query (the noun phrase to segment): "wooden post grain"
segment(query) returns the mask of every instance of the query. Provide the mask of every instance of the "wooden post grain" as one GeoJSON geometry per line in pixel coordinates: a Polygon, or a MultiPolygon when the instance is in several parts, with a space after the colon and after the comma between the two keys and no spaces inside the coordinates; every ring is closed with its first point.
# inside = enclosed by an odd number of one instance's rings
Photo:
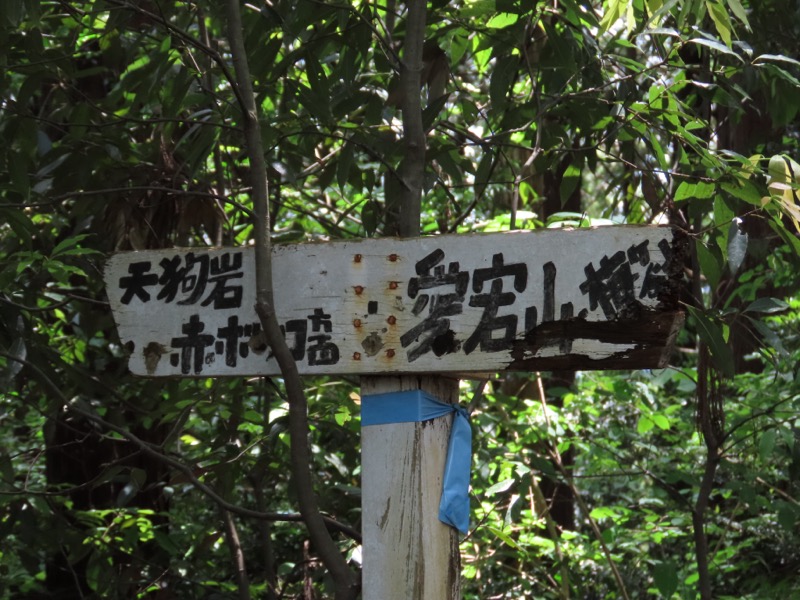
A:
{"type": "MultiPolygon", "coordinates": [[[[452,418],[448,416],[421,423],[404,423],[368,426],[362,429],[362,513],[363,557],[362,570],[363,600],[456,600],[460,598],[460,564],[458,531],[438,521],[438,510],[452,418]]],[[[443,402],[454,403],[458,401],[458,380],[440,376],[387,376],[362,378],[362,395],[421,389],[443,402]]]]}

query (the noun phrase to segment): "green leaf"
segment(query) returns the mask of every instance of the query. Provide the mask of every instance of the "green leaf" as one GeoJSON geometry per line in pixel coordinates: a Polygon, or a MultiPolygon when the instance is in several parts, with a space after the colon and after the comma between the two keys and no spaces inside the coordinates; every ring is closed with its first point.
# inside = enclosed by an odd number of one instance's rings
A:
{"type": "Polygon", "coordinates": [[[530,465],[544,475],[551,478],[556,478],[558,475],[551,461],[541,457],[533,456],[530,461],[530,465]]]}
{"type": "Polygon", "coordinates": [[[723,190],[738,199],[753,205],[760,207],[762,195],[753,183],[749,181],[738,180],[738,183],[724,182],[719,185],[723,190]]]}
{"type": "Polygon", "coordinates": [[[665,35],[670,37],[674,37],[680,39],[681,35],[678,31],[673,28],[658,27],[656,28],[649,29],[642,33],[649,35],[665,35]]]}
{"type": "Polygon", "coordinates": [[[713,289],[717,288],[721,277],[722,267],[717,257],[704,244],[699,238],[696,242],[696,249],[701,272],[713,289]]]}
{"type": "Polygon", "coordinates": [[[590,513],[590,517],[595,520],[608,519],[617,520],[620,516],[620,514],[612,508],[607,506],[601,506],[593,509],[590,513]]]}
{"type": "Polygon", "coordinates": [[[566,203],[569,198],[578,186],[581,181],[582,174],[580,165],[570,164],[567,168],[563,176],[559,191],[562,208],[566,203]]]}
{"type": "Polygon", "coordinates": [[[678,568],[675,562],[669,561],[659,563],[654,567],[653,574],[654,582],[659,591],[664,598],[671,598],[677,589],[679,583],[678,568]]]}
{"type": "Polygon", "coordinates": [[[584,222],[588,223],[590,222],[585,213],[581,213],[564,211],[554,213],[548,217],[546,224],[549,227],[554,226],[560,226],[569,224],[569,226],[580,227],[584,222]]]}
{"type": "Polygon", "coordinates": [[[777,435],[775,429],[771,429],[764,432],[759,439],[758,451],[762,460],[768,460],[774,449],[777,435]]]}
{"type": "Polygon", "coordinates": [[[26,215],[24,210],[20,209],[24,206],[20,204],[20,208],[8,208],[0,207],[0,219],[9,225],[17,237],[27,246],[35,230],[35,227],[30,218],[26,215]]]}
{"type": "Polygon", "coordinates": [[[484,153],[479,163],[475,177],[475,194],[477,198],[482,195],[485,188],[488,184],[490,175],[491,175],[494,163],[494,157],[491,151],[486,150],[484,153]]]}
{"type": "Polygon", "coordinates": [[[703,199],[710,198],[715,194],[716,186],[714,183],[704,182],[691,183],[687,181],[683,181],[678,187],[675,193],[674,200],[676,202],[692,199],[703,199]]]}
{"type": "Polygon", "coordinates": [[[509,55],[496,60],[494,70],[491,77],[489,89],[490,97],[494,110],[501,110],[508,102],[507,96],[516,75],[520,62],[518,57],[513,55],[509,55]]]}
{"type": "Polygon", "coordinates": [[[502,541],[506,544],[512,548],[516,549],[518,546],[517,542],[507,534],[498,528],[494,527],[487,527],[488,530],[496,536],[502,541]]]}
{"type": "Polygon", "coordinates": [[[748,244],[748,234],[741,229],[739,219],[735,219],[730,225],[728,231],[728,241],[727,245],[728,259],[731,274],[736,274],[739,270],[746,256],[748,244]]]}
{"type": "Polygon", "coordinates": [[[609,30],[610,28],[621,16],[626,11],[629,0],[611,0],[607,10],[600,23],[600,32],[603,33],[609,30]]]}
{"type": "Polygon", "coordinates": [[[752,64],[756,65],[766,61],[771,62],[785,62],[800,67],[800,60],[795,59],[787,56],[782,55],[768,54],[762,54],[755,58],[752,62],[752,64]]]}
{"type": "Polygon", "coordinates": [[[515,478],[508,478],[497,483],[491,486],[486,490],[485,494],[490,496],[499,493],[507,491],[515,482],[515,478]]]}
{"type": "Polygon", "coordinates": [[[690,313],[694,318],[698,325],[698,334],[708,347],[710,351],[711,358],[713,363],[720,373],[726,377],[731,378],[734,376],[734,360],[732,351],[725,341],[720,325],[715,321],[710,318],[702,311],[692,306],[687,306],[690,313]]]}
{"type": "Polygon", "coordinates": [[[626,29],[628,33],[634,30],[636,26],[636,22],[633,2],[629,2],[626,11],[626,29]]]}
{"type": "Polygon", "coordinates": [[[741,3],[740,0],[727,0],[729,6],[734,15],[745,25],[748,30],[752,29],[751,28],[746,12],[741,3]]]}
{"type": "Polygon", "coordinates": [[[654,428],[655,424],[653,420],[648,416],[641,415],[637,422],[637,432],[640,434],[644,434],[648,432],[654,428]]]}
{"type": "Polygon", "coordinates": [[[116,502],[116,506],[121,507],[125,507],[136,495],[141,489],[135,481],[131,480],[123,486],[117,495],[116,502]]]}
{"type": "Polygon", "coordinates": [[[445,150],[437,153],[431,157],[451,179],[452,181],[457,182],[463,178],[463,173],[459,161],[462,159],[457,150],[445,150]]]}
{"type": "Polygon", "coordinates": [[[750,312],[770,314],[782,312],[790,308],[789,304],[782,300],[770,297],[762,297],[764,298],[759,298],[749,304],[744,310],[744,312],[750,312]]]}
{"type": "Polygon", "coordinates": [[[778,352],[783,358],[788,359],[790,355],[785,349],[779,336],[766,324],[748,316],[747,319],[750,324],[767,344],[778,352]]]}
{"type": "Polygon", "coordinates": [[[0,481],[8,483],[14,481],[14,473],[13,464],[11,460],[8,456],[4,455],[0,455],[0,481]]]}
{"type": "Polygon", "coordinates": [[[668,418],[664,415],[659,413],[653,413],[651,417],[656,426],[663,430],[668,430],[670,427],[670,422],[668,418]]]}
{"type": "Polygon", "coordinates": [[[3,12],[9,24],[12,28],[16,28],[20,23],[23,17],[25,8],[24,3],[20,0],[10,0],[4,3],[3,8],[3,12]]]}
{"type": "Polygon", "coordinates": [[[490,29],[498,29],[507,27],[516,23],[519,19],[519,15],[511,13],[499,13],[493,17],[486,23],[486,27],[490,29]]]}
{"type": "Polygon", "coordinates": [[[791,248],[796,256],[800,257],[800,241],[792,232],[788,231],[786,225],[779,216],[773,216],[771,221],[769,223],[772,230],[781,237],[785,244],[791,248]]]}
{"type": "Polygon", "coordinates": [[[795,531],[795,525],[800,517],[800,511],[797,506],[781,501],[777,516],[779,524],[785,529],[787,533],[795,531]]]}
{"type": "Polygon", "coordinates": [[[726,45],[717,41],[699,37],[688,40],[688,43],[693,43],[705,46],[724,54],[732,56],[743,63],[743,59],[726,45]]]}
{"type": "Polygon", "coordinates": [[[678,186],[672,199],[676,202],[680,202],[683,200],[687,200],[692,197],[691,190],[692,184],[687,181],[682,181],[678,186]]]}
{"type": "Polygon", "coordinates": [[[724,7],[720,4],[718,0],[706,0],[706,6],[712,19],[714,22],[718,33],[728,47],[732,46],[732,25],[728,14],[724,7]]]}
{"type": "Polygon", "coordinates": [[[447,102],[450,96],[448,93],[435,99],[424,109],[422,114],[423,128],[426,132],[431,129],[437,117],[447,102]]]}
{"type": "Polygon", "coordinates": [[[343,190],[350,174],[350,170],[352,166],[354,157],[354,144],[347,142],[344,146],[340,154],[336,169],[336,176],[339,187],[343,190]]]}
{"type": "Polygon", "coordinates": [[[82,234],[69,237],[61,241],[53,250],[49,257],[53,258],[64,253],[68,250],[77,246],[80,242],[89,237],[89,234],[82,234]]]}
{"type": "Polygon", "coordinates": [[[380,215],[380,204],[373,200],[369,200],[363,205],[361,212],[361,219],[367,236],[370,237],[376,232],[378,226],[380,215]]]}
{"type": "Polygon", "coordinates": [[[27,199],[30,191],[30,178],[28,170],[28,161],[25,156],[17,152],[13,152],[8,155],[8,173],[11,178],[11,189],[19,194],[23,199],[27,199]]]}
{"type": "Polygon", "coordinates": [[[716,184],[711,182],[701,182],[694,183],[693,190],[693,197],[697,199],[704,199],[713,197],[716,192],[716,184]]]}
{"type": "Polygon", "coordinates": [[[343,426],[347,422],[351,420],[352,418],[349,408],[346,406],[341,406],[337,411],[334,416],[336,422],[339,426],[343,426]]]}
{"type": "MultiPolygon", "coordinates": [[[[7,352],[8,356],[5,367],[0,369],[0,384],[4,384],[5,389],[10,389],[11,382],[22,369],[24,365],[23,361],[27,358],[27,348],[24,337],[25,330],[23,320],[21,316],[17,316],[14,335],[18,336],[15,338],[7,352]]],[[[12,481],[14,477],[10,477],[7,481],[12,481]]]]}
{"type": "Polygon", "coordinates": [[[714,196],[714,221],[717,226],[731,223],[735,217],[735,212],[730,207],[721,193],[714,196]]]}

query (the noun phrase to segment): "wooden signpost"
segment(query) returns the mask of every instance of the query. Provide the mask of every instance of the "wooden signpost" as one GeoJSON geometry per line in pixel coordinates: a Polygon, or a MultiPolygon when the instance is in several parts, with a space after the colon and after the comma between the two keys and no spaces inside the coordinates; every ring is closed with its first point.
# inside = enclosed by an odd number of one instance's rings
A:
{"type": "MultiPolygon", "coordinates": [[[[590,229],[530,231],[401,239],[387,238],[278,246],[273,249],[273,276],[277,317],[301,374],[350,374],[386,376],[369,380],[362,393],[379,393],[400,375],[419,374],[421,384],[440,398],[455,402],[459,375],[505,371],[628,369],[664,367],[684,318],[678,300],[685,243],[671,228],[647,226],[621,226],[590,229]],[[435,378],[433,374],[450,374],[450,379],[435,378]]],[[[134,374],[153,377],[195,377],[280,375],[255,315],[254,254],[251,248],[194,249],[119,253],[109,258],[104,277],[120,338],[130,352],[129,367],[134,374]]],[[[442,419],[430,428],[431,441],[420,440],[422,428],[410,423],[366,427],[362,436],[364,599],[402,598],[452,599],[458,596],[458,573],[442,567],[459,547],[456,532],[435,520],[450,421],[442,419]],[[409,445],[410,462],[394,466],[390,448],[409,445]]]]}
{"type": "MultiPolygon", "coordinates": [[[[389,238],[278,246],[274,251],[275,304],[279,319],[301,374],[462,373],[520,370],[645,368],[663,366],[681,319],[676,300],[673,233],[669,228],[628,226],[573,230],[552,230],[402,239],[389,238]]],[[[248,247],[217,249],[177,249],[114,254],[106,265],[105,279],[120,338],[130,348],[130,371],[143,376],[207,377],[280,374],[275,360],[270,356],[254,310],[254,255],[248,247]]]]}

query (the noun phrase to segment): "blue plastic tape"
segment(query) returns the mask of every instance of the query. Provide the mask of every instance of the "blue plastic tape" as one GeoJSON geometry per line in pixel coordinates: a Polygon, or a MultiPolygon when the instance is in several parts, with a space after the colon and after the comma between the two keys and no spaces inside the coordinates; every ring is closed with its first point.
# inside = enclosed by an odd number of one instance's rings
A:
{"type": "Polygon", "coordinates": [[[442,402],[420,390],[405,391],[363,396],[361,404],[361,421],[363,426],[409,422],[423,422],[450,414],[454,414],[448,447],[443,484],[443,490],[439,508],[439,518],[443,523],[453,526],[465,535],[469,528],[469,488],[471,465],[471,431],[468,412],[461,406],[442,402]]]}

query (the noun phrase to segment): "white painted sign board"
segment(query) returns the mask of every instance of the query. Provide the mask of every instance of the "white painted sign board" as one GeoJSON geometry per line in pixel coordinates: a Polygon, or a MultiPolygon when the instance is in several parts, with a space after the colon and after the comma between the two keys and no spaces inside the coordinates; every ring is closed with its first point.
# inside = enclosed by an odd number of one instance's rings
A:
{"type": "MultiPolygon", "coordinates": [[[[683,319],[675,300],[680,271],[681,245],[670,228],[647,226],[617,226],[590,229],[525,231],[403,239],[383,238],[275,246],[272,259],[276,312],[301,374],[362,374],[528,370],[661,367],[683,319]]],[[[105,272],[107,292],[122,341],[130,349],[130,371],[143,376],[217,376],[276,375],[280,372],[265,343],[255,311],[254,251],[250,248],[195,248],[117,253],[109,259],[105,272]]]]}

